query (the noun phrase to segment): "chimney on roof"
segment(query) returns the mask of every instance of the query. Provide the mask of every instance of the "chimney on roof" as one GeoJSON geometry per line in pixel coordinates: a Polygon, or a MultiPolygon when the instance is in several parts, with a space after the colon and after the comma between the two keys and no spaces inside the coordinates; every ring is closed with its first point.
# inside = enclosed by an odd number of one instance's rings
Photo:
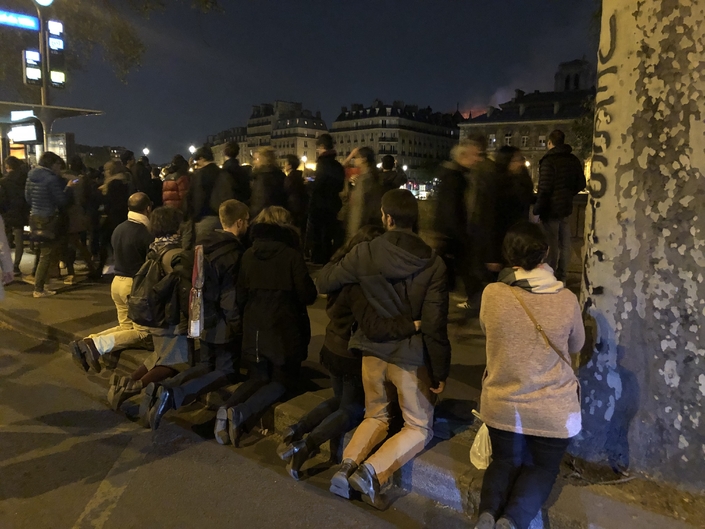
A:
{"type": "Polygon", "coordinates": [[[494,106],[489,106],[487,112],[487,116],[490,117],[491,117],[493,113],[496,109],[494,106]]]}
{"type": "Polygon", "coordinates": [[[554,101],[554,115],[556,115],[559,113],[560,109],[560,102],[556,101],[555,103],[554,101]]]}

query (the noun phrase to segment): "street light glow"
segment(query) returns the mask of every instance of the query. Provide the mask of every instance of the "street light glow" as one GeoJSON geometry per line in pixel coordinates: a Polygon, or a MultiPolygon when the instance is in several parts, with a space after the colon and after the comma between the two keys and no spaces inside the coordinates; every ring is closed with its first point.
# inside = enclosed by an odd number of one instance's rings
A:
{"type": "Polygon", "coordinates": [[[196,151],[196,147],[193,145],[191,145],[188,150],[193,155],[196,151]]]}
{"type": "Polygon", "coordinates": [[[150,152],[150,151],[146,146],[142,151],[145,156],[147,156],[150,152]]]}
{"type": "Polygon", "coordinates": [[[307,156],[305,155],[301,157],[301,161],[305,164],[308,160],[307,156]]]}
{"type": "Polygon", "coordinates": [[[529,162],[528,159],[525,163],[525,164],[527,168],[531,166],[530,160],[529,162]]]}
{"type": "Polygon", "coordinates": [[[47,7],[51,5],[53,2],[53,0],[35,0],[35,2],[39,5],[43,7],[47,7]]]}
{"type": "Polygon", "coordinates": [[[405,173],[408,169],[408,165],[403,165],[403,167],[402,168],[405,173]]]}

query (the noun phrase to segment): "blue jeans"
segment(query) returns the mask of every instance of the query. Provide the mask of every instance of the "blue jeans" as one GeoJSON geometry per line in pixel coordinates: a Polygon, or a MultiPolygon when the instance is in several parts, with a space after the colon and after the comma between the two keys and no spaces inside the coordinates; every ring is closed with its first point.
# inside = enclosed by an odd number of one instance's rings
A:
{"type": "Polygon", "coordinates": [[[550,494],[559,472],[561,462],[571,439],[562,439],[531,436],[500,430],[488,427],[492,446],[492,461],[484,474],[479,513],[489,512],[496,518],[505,517],[512,521],[518,529],[528,529],[550,494]]]}

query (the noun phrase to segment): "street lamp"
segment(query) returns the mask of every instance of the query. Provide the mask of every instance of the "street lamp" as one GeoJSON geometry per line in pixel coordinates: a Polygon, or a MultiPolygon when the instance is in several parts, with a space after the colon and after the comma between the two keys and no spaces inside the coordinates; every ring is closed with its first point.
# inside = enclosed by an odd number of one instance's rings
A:
{"type": "Polygon", "coordinates": [[[195,153],[197,149],[196,148],[194,145],[191,145],[188,149],[192,156],[195,153]]]}
{"type": "Polygon", "coordinates": [[[306,168],[306,164],[308,160],[307,156],[305,155],[304,154],[301,158],[301,163],[302,161],[304,169],[306,168]]]}
{"type": "Polygon", "coordinates": [[[402,168],[405,173],[408,169],[408,165],[403,165],[403,167],[402,168]]]}
{"type": "Polygon", "coordinates": [[[146,146],[142,151],[144,155],[144,156],[148,156],[150,152],[150,151],[146,146]]]}

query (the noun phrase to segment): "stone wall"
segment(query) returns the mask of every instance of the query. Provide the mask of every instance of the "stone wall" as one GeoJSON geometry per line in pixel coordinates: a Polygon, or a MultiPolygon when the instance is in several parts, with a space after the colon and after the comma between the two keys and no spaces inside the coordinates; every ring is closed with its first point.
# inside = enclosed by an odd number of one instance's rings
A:
{"type": "Polygon", "coordinates": [[[571,450],[591,460],[609,461],[615,468],[630,467],[690,489],[705,488],[705,422],[702,406],[705,395],[705,100],[705,3],[698,0],[604,0],[599,64],[593,163],[586,223],[586,255],[582,298],[594,336],[580,372],[585,429],[571,450]]]}

